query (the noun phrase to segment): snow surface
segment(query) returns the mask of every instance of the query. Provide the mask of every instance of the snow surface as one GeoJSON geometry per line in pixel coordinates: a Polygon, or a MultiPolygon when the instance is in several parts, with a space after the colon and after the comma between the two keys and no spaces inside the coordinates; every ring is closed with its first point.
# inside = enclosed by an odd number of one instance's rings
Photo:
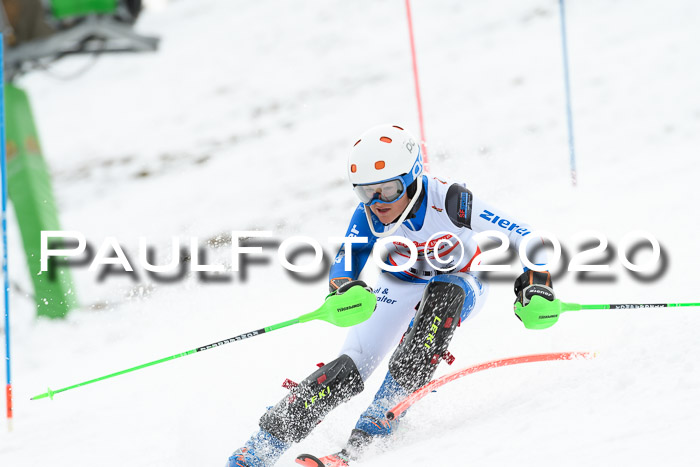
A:
{"type": "MultiPolygon", "coordinates": [[[[345,152],[363,130],[380,122],[400,122],[419,133],[403,1],[303,1],[159,0],[139,19],[137,30],[163,38],[158,53],[104,57],[78,79],[63,81],[41,72],[25,76],[18,83],[30,92],[45,152],[52,171],[63,228],[82,231],[94,246],[114,235],[136,264],[139,236],[147,236],[166,261],[171,236],[204,243],[234,230],[273,230],[277,236],[311,235],[330,253],[327,236],[342,235],[356,200],[345,179],[345,152]]],[[[614,282],[582,282],[569,272],[554,283],[560,299],[583,303],[698,302],[698,177],[700,137],[700,3],[692,0],[567,1],[579,187],[570,186],[557,1],[552,0],[450,1],[412,1],[431,172],[466,181],[474,193],[557,236],[571,253],[576,249],[575,233],[592,228],[606,235],[616,249],[625,233],[643,228],[660,240],[669,262],[664,276],[652,281],[638,282],[613,259],[614,282]]],[[[172,284],[155,283],[136,265],[138,275],[111,275],[101,282],[86,268],[73,268],[78,296],[86,306],[63,321],[35,320],[31,298],[15,291],[11,298],[15,431],[0,433],[0,466],[219,466],[252,433],[263,410],[284,396],[283,379],[301,380],[320,362],[333,360],[345,331],[315,321],[60,394],[53,400],[28,401],[48,385],[54,389],[294,317],[319,306],[327,288],[324,280],[300,284],[274,264],[252,266],[248,279],[206,284],[193,275],[172,284]]],[[[450,349],[458,361],[437,373],[506,356],[565,350],[598,351],[595,361],[539,363],[491,370],[452,383],[413,407],[392,445],[380,445],[357,466],[468,465],[488,466],[697,465],[700,455],[700,315],[697,309],[594,311],[565,314],[550,330],[527,331],[512,314],[512,280],[493,282],[489,302],[478,318],[461,327],[450,349]]],[[[328,453],[338,449],[383,378],[386,362],[369,380],[366,391],[330,415],[310,436],[284,456],[278,465],[290,465],[300,452],[328,453]]],[[[13,217],[10,223],[10,279],[24,290],[32,290],[13,217]]],[[[75,56],[52,67],[52,75],[66,75],[81,68],[89,58],[75,56]]],[[[225,245],[209,252],[209,261],[230,265],[225,245]]]]}

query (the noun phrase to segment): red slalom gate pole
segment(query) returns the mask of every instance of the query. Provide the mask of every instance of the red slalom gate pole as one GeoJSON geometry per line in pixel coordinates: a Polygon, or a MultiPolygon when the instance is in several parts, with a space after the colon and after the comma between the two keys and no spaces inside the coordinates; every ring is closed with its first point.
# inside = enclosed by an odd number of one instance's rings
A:
{"type": "Polygon", "coordinates": [[[423,154],[423,161],[425,170],[429,172],[429,160],[425,144],[426,140],[425,135],[421,96],[419,83],[417,62],[414,38],[410,1],[411,0],[405,0],[408,24],[412,59],[415,88],[417,103],[420,129],[421,147],[423,154]]]}
{"type": "Polygon", "coordinates": [[[595,353],[589,352],[561,352],[555,353],[536,354],[502,359],[479,364],[460,370],[450,373],[430,382],[417,390],[401,401],[386,414],[387,419],[392,420],[398,417],[414,404],[437,388],[442,386],[461,377],[488,369],[524,363],[560,360],[589,360],[595,357],[595,353]]]}

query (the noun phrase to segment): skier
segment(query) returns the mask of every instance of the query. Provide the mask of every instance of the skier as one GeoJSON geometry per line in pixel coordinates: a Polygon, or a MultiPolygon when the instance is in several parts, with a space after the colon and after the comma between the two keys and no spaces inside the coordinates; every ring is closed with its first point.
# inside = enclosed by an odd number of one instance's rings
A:
{"type": "MultiPolygon", "coordinates": [[[[384,416],[397,402],[430,381],[441,359],[451,359],[447,349],[457,326],[476,315],[487,298],[487,285],[470,268],[481,251],[472,236],[479,232],[494,230],[504,233],[515,248],[533,231],[530,227],[473,196],[463,183],[454,183],[424,174],[420,146],[409,132],[397,125],[380,125],[362,134],[350,151],[348,162],[349,177],[360,202],[351,219],[346,237],[367,237],[368,243],[341,246],[329,274],[329,290],[342,292],[362,281],[356,281],[377,241],[386,236],[400,236],[405,240],[386,243],[388,265],[403,265],[411,255],[407,242],[415,244],[418,260],[403,271],[381,273],[373,291],[378,297],[376,311],[368,320],[351,328],[337,358],[312,373],[259,419],[260,430],[229,458],[228,467],[259,467],[273,465],[292,444],[301,440],[333,409],[363,390],[365,382],[393,347],[388,371],[370,406],[361,414],[344,449],[317,462],[312,456],[300,456],[296,462],[311,466],[346,466],[375,438],[388,436],[395,431],[400,419],[390,421],[384,416]],[[350,258],[350,271],[345,271],[346,253],[350,258]]],[[[527,270],[515,281],[516,300],[526,306],[533,294],[554,301],[550,273],[527,270]]],[[[536,239],[528,243],[528,258],[536,264],[545,264],[546,258],[536,239]]]]}

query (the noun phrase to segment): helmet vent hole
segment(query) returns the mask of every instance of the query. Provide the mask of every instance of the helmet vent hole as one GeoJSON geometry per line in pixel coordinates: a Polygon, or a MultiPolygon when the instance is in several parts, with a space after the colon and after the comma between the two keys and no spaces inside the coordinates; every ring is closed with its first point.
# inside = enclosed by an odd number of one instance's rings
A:
{"type": "Polygon", "coordinates": [[[356,145],[360,143],[359,142],[362,140],[361,139],[357,141],[354,145],[354,146],[358,146],[356,145]]]}
{"type": "Polygon", "coordinates": [[[384,136],[382,136],[381,138],[380,136],[380,141],[387,143],[391,143],[392,141],[392,139],[388,137],[384,136]]]}
{"type": "Polygon", "coordinates": [[[385,162],[381,160],[380,161],[376,161],[374,165],[375,167],[375,169],[380,170],[385,168],[385,162]]]}
{"type": "Polygon", "coordinates": [[[398,126],[394,125],[393,124],[393,128],[396,128],[400,130],[402,130],[404,129],[398,126]]]}
{"type": "Polygon", "coordinates": [[[352,173],[356,173],[357,172],[357,168],[356,164],[352,164],[351,167],[351,171],[352,173]]]}

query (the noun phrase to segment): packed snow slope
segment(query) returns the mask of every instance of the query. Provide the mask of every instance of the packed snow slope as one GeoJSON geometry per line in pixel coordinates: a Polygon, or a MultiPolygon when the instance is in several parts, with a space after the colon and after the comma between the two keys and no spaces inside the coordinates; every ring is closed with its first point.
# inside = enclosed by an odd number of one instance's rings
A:
{"type": "MultiPolygon", "coordinates": [[[[294,317],[318,307],[326,293],[325,278],[304,282],[292,279],[275,260],[251,266],[248,277],[206,283],[193,273],[167,284],[149,277],[138,264],[138,237],[146,236],[165,262],[173,235],[186,245],[195,237],[213,262],[230,267],[228,236],[231,230],[272,230],[278,238],[304,234],[320,240],[329,256],[334,248],[326,238],[343,234],[356,201],[345,177],[346,152],[361,132],[377,123],[396,122],[419,134],[404,1],[152,1],[137,25],[138,31],[163,38],[158,53],[104,57],[76,80],[54,79],[81,69],[89,57],[66,58],[47,73],[28,74],[17,83],[30,93],[65,230],[81,230],[96,249],[107,236],[115,236],[134,262],[136,272],[102,278],[85,266],[72,268],[82,308],[63,321],[35,320],[31,298],[12,289],[15,431],[0,433],[0,464],[4,467],[219,466],[254,431],[261,412],[284,396],[283,379],[301,380],[320,362],[333,360],[346,331],[318,322],[296,326],[60,394],[53,400],[28,401],[49,386],[55,389],[294,317]]],[[[575,234],[594,229],[609,238],[611,277],[589,276],[586,281],[565,270],[555,281],[556,294],[565,301],[587,303],[700,302],[698,283],[698,149],[700,145],[700,3],[693,0],[567,1],[570,62],[579,186],[570,183],[558,3],[554,0],[412,1],[431,172],[466,182],[474,193],[557,237],[571,255],[586,241],[575,234]],[[662,274],[645,281],[634,278],[615,256],[625,233],[646,230],[659,240],[667,264],[662,274]]],[[[480,315],[459,329],[450,350],[458,358],[451,369],[506,356],[575,349],[599,352],[594,361],[540,363],[490,370],[450,384],[412,408],[392,445],[378,445],[358,466],[478,465],[489,466],[693,465],[700,458],[697,442],[700,431],[700,309],[568,312],[549,330],[529,331],[512,315],[512,280],[518,271],[516,262],[507,279],[493,281],[489,301],[480,315]]],[[[386,361],[369,380],[365,392],[329,415],[310,436],[283,457],[279,465],[290,465],[298,452],[326,453],[339,449],[384,376],[386,361]]],[[[31,290],[16,224],[10,216],[10,279],[23,290],[31,290]]],[[[633,258],[638,263],[649,257],[648,247],[633,258]]]]}

